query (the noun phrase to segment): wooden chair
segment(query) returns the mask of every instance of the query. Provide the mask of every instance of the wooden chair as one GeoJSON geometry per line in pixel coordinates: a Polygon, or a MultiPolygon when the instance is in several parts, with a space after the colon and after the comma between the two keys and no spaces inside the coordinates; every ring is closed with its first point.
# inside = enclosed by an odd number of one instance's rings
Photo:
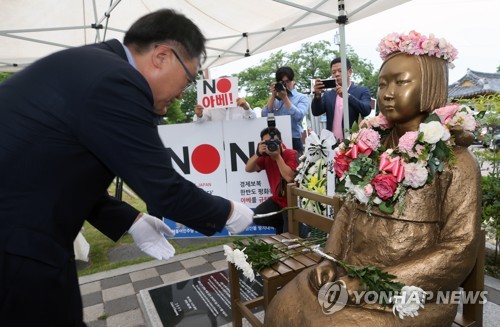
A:
{"type": "MultiPolygon", "coordinates": [[[[229,272],[231,296],[232,321],[234,327],[242,327],[242,318],[246,318],[253,327],[261,327],[262,324],[252,311],[253,308],[260,307],[264,307],[265,310],[272,298],[276,295],[277,291],[303,270],[319,262],[320,257],[313,253],[305,253],[284,259],[270,267],[264,269],[259,272],[263,281],[263,296],[258,297],[250,301],[243,301],[241,297],[239,279],[239,273],[234,265],[229,262],[229,272]]],[[[327,233],[329,232],[333,223],[334,219],[299,208],[288,211],[289,227],[289,232],[282,234],[261,238],[266,242],[275,244],[279,248],[287,246],[283,244],[279,244],[280,240],[298,238],[300,222],[319,229],[327,233]]],[[[313,200],[328,205],[333,206],[335,214],[340,208],[340,203],[339,199],[300,189],[293,184],[288,184],[287,189],[288,205],[291,207],[298,206],[299,201],[299,197],[313,200]]]]}
{"type": "MultiPolygon", "coordinates": [[[[464,292],[471,291],[479,292],[484,291],[484,276],[485,254],[485,230],[480,230],[479,245],[475,265],[473,269],[464,281],[461,286],[464,292]]],[[[463,308],[462,313],[457,313],[452,327],[481,327],[483,324],[483,305],[478,301],[475,303],[463,304],[463,308]]]]}
{"type": "MultiPolygon", "coordinates": [[[[288,223],[289,233],[295,235],[299,235],[299,223],[303,223],[316,228],[327,233],[329,233],[334,220],[328,217],[300,208],[288,211],[288,223]]],[[[335,215],[340,209],[342,203],[338,197],[333,197],[322,195],[296,187],[292,184],[289,184],[287,188],[287,199],[289,207],[294,207],[299,205],[299,197],[301,198],[308,199],[328,205],[333,207],[333,211],[335,215]]]]}
{"type": "MultiPolygon", "coordinates": [[[[242,301],[240,292],[239,273],[234,265],[229,262],[229,270],[231,297],[232,319],[233,327],[242,327],[242,318],[246,318],[253,327],[262,327],[263,325],[251,310],[259,306],[265,309],[278,290],[295,277],[302,270],[315,264],[320,260],[319,256],[309,253],[283,260],[270,267],[259,272],[263,280],[263,295],[250,301],[242,301]]],[[[280,240],[298,238],[299,230],[299,223],[303,223],[329,233],[334,219],[299,208],[288,211],[289,227],[289,233],[261,238],[266,242],[279,243],[280,240]]],[[[466,291],[484,291],[485,232],[481,231],[476,263],[473,269],[461,286],[466,291]]],[[[332,206],[335,214],[338,212],[342,203],[339,198],[333,198],[298,188],[290,183],[287,188],[288,203],[290,207],[298,206],[299,197],[308,199],[332,206]]],[[[463,313],[457,313],[452,327],[482,327],[483,305],[479,303],[474,304],[463,304],[463,313]]]]}

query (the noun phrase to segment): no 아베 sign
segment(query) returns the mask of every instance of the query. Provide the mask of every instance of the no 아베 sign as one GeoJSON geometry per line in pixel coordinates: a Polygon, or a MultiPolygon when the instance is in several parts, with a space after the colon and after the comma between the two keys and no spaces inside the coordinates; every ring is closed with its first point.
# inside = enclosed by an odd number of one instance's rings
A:
{"type": "Polygon", "coordinates": [[[235,77],[224,77],[216,79],[206,79],[201,81],[201,83],[197,83],[197,103],[202,105],[206,109],[233,107],[237,106],[236,103],[238,88],[238,79],[235,77]]]}

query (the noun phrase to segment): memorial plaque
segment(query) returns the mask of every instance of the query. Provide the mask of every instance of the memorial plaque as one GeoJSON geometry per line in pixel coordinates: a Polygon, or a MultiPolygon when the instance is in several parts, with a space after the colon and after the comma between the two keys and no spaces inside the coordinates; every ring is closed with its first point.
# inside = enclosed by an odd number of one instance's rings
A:
{"type": "MultiPolygon", "coordinates": [[[[231,323],[230,289],[229,286],[229,274],[227,270],[214,272],[183,281],[174,284],[161,286],[156,288],[147,290],[148,293],[157,315],[163,326],[186,326],[207,327],[222,326],[231,323]]],[[[240,274],[241,297],[243,301],[251,300],[262,295],[263,289],[262,280],[260,276],[256,276],[255,282],[251,282],[240,274]]],[[[257,311],[263,308],[256,308],[257,311]]]]}

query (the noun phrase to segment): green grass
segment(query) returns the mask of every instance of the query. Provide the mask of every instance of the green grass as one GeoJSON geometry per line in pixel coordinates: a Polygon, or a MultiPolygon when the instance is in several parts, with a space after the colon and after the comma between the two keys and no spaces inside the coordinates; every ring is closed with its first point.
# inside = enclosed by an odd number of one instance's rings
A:
{"type": "MultiPolygon", "coordinates": [[[[114,242],[87,222],[85,222],[83,234],[90,246],[89,261],[90,265],[78,271],[78,276],[83,276],[109,270],[153,260],[155,259],[148,257],[145,253],[144,257],[120,262],[110,262],[108,255],[109,251],[116,247],[134,243],[133,239],[130,235],[126,234],[120,238],[118,242],[114,242]]],[[[169,240],[176,250],[176,254],[180,254],[194,251],[214,246],[231,243],[231,242],[242,237],[234,236],[232,237],[214,237],[212,241],[199,245],[195,245],[184,247],[179,246],[174,240],[169,240]]],[[[123,192],[123,200],[142,212],[146,212],[146,206],[141,199],[132,197],[123,192]]],[[[109,188],[110,194],[114,194],[114,185],[109,188]]]]}

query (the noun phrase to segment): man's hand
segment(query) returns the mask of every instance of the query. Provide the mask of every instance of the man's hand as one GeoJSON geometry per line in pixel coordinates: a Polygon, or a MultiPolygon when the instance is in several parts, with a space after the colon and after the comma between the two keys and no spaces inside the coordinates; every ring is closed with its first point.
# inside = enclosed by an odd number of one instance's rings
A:
{"type": "Polygon", "coordinates": [[[170,235],[176,235],[173,231],[159,219],[153,216],[146,214],[142,214],[142,216],[136,220],[129,230],[129,232],[140,250],[153,257],[159,260],[167,260],[175,254],[175,248],[167,241],[163,235],[164,233],[170,235]]]}
{"type": "Polygon", "coordinates": [[[254,212],[249,208],[243,204],[235,201],[231,201],[232,205],[232,211],[230,216],[226,223],[226,227],[228,231],[232,234],[238,234],[245,230],[253,221],[254,212]]]}
{"type": "Polygon", "coordinates": [[[338,83],[337,82],[336,88],[336,92],[338,96],[343,97],[342,86],[343,85],[341,85],[338,83]]]}
{"type": "Polygon", "coordinates": [[[237,98],[236,103],[238,107],[242,107],[244,110],[248,110],[250,109],[248,104],[245,99],[246,98],[237,98]]]}
{"type": "Polygon", "coordinates": [[[321,93],[322,93],[324,89],[324,84],[320,81],[322,80],[318,78],[315,80],[314,89],[315,97],[317,98],[321,98],[321,93]]]}
{"type": "Polygon", "coordinates": [[[198,118],[201,118],[203,115],[203,107],[201,105],[197,104],[196,105],[194,109],[195,113],[198,118]]]}

